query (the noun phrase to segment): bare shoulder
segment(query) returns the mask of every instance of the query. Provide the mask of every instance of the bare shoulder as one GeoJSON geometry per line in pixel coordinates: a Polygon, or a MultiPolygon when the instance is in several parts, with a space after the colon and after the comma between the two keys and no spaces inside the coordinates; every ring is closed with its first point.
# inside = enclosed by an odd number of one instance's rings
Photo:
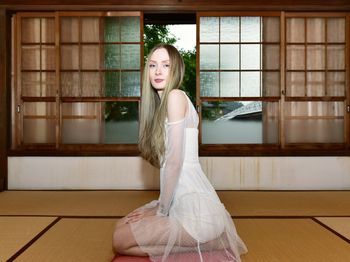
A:
{"type": "Polygon", "coordinates": [[[167,114],[169,122],[177,121],[182,119],[185,117],[187,108],[187,101],[184,92],[178,89],[174,89],[170,91],[168,98],[167,114]]]}

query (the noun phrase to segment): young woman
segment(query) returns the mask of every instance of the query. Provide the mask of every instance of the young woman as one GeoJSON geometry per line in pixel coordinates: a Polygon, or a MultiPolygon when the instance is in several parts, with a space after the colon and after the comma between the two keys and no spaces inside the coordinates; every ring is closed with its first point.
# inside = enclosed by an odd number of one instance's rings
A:
{"type": "Polygon", "coordinates": [[[113,238],[113,245],[116,253],[127,255],[142,256],[149,256],[152,261],[240,261],[240,255],[248,250],[238,235],[230,215],[221,202],[212,186],[201,169],[198,156],[198,115],[190,100],[180,88],[184,74],[185,68],[183,60],[177,49],[170,45],[160,44],[153,48],[150,53],[144,70],[143,81],[139,143],[141,155],[154,166],[160,167],[160,198],[132,212],[118,222],[113,238]]]}

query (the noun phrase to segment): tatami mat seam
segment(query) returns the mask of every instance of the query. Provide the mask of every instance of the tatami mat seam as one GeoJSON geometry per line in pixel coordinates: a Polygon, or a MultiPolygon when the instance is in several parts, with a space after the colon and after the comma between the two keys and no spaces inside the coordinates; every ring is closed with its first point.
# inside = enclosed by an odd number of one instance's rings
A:
{"type": "Polygon", "coordinates": [[[58,216],[56,219],[41,231],[32,239],[25,245],[20,249],[12,256],[6,261],[9,262],[13,261],[19,256],[23,253],[34,243],[42,236],[51,228],[61,220],[60,216],[59,218],[58,216]]]}
{"type": "Polygon", "coordinates": [[[350,239],[347,238],[340,233],[328,226],[319,220],[315,217],[313,217],[312,220],[324,228],[337,236],[348,243],[349,245],[350,243],[350,239]]]}

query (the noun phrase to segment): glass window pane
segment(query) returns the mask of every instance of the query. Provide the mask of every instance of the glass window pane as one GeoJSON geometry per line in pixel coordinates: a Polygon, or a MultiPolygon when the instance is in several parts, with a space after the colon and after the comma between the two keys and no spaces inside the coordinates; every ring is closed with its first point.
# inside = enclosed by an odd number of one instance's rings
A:
{"type": "Polygon", "coordinates": [[[345,68],[345,45],[328,45],[327,48],[327,69],[336,70],[344,70],[345,68]]]}
{"type": "Polygon", "coordinates": [[[300,45],[288,45],[287,47],[286,62],[286,66],[288,70],[304,70],[305,68],[305,47],[300,45]]]}
{"type": "Polygon", "coordinates": [[[77,72],[61,72],[61,80],[60,78],[61,84],[61,90],[62,96],[77,97],[79,97],[81,93],[80,90],[80,86],[79,73],[77,72]]]}
{"type": "Polygon", "coordinates": [[[21,78],[22,96],[40,96],[41,92],[41,76],[39,71],[39,73],[35,72],[34,73],[30,72],[22,72],[21,74],[21,78]]]}
{"type": "Polygon", "coordinates": [[[120,45],[108,44],[106,46],[105,44],[104,57],[105,60],[104,63],[106,69],[120,69],[121,65],[120,49],[120,45]]]}
{"type": "Polygon", "coordinates": [[[125,97],[134,96],[140,96],[140,72],[122,72],[121,75],[121,92],[117,95],[122,96],[127,96],[125,97]]]}
{"type": "Polygon", "coordinates": [[[241,17],[241,42],[260,42],[261,40],[261,26],[260,17],[241,17]]]}
{"type": "Polygon", "coordinates": [[[47,45],[46,46],[42,46],[41,55],[42,62],[41,63],[41,69],[44,70],[54,70],[56,67],[56,59],[55,50],[55,46],[47,45]]]}
{"type": "Polygon", "coordinates": [[[56,92],[55,73],[47,72],[22,72],[21,75],[21,85],[22,93],[21,91],[22,96],[35,96],[39,97],[42,96],[55,96],[56,92]]]}
{"type": "Polygon", "coordinates": [[[310,70],[324,70],[325,68],[325,46],[321,45],[308,45],[307,48],[307,69],[310,70]]]}
{"type": "Polygon", "coordinates": [[[81,20],[82,42],[99,42],[99,27],[100,29],[99,17],[82,17],[81,20]]]}
{"type": "Polygon", "coordinates": [[[78,70],[79,68],[79,49],[78,45],[61,45],[61,51],[60,55],[61,61],[61,69],[66,70],[78,70]]]}
{"type": "MultiPolygon", "coordinates": [[[[41,18],[41,42],[44,43],[55,43],[55,19],[53,18],[41,18]]],[[[28,33],[29,32],[24,31],[27,35],[28,33]]]]}
{"type": "Polygon", "coordinates": [[[280,94],[280,76],[279,72],[263,72],[262,74],[263,80],[262,78],[263,83],[262,88],[262,96],[264,97],[275,96],[279,96],[280,94]]]}
{"type": "Polygon", "coordinates": [[[80,144],[82,143],[95,144],[100,142],[100,136],[101,130],[100,126],[101,114],[101,103],[90,102],[88,103],[62,103],[62,142],[68,144],[80,144]]]}
{"type": "Polygon", "coordinates": [[[204,102],[202,105],[202,140],[203,144],[253,144],[278,143],[278,113],[279,111],[278,102],[245,101],[243,102],[204,102]]]}
{"type": "Polygon", "coordinates": [[[287,102],[285,105],[285,135],[287,143],[344,143],[344,106],[343,102],[287,102]]]}
{"type": "Polygon", "coordinates": [[[82,65],[82,69],[85,70],[98,70],[100,67],[100,52],[99,45],[82,45],[81,48],[82,56],[81,54],[82,65]]]}
{"type": "Polygon", "coordinates": [[[259,72],[241,72],[241,96],[244,97],[260,97],[261,95],[260,89],[261,73],[259,72]]]}
{"type": "Polygon", "coordinates": [[[56,129],[56,104],[52,102],[26,102],[22,105],[24,106],[23,117],[23,139],[24,143],[55,143],[56,135],[55,133],[56,129]]]}
{"type": "Polygon", "coordinates": [[[40,27],[41,19],[39,18],[22,18],[21,21],[21,39],[22,43],[40,43],[40,27]]]}
{"type": "Polygon", "coordinates": [[[312,43],[316,43],[314,42],[321,43],[325,42],[325,19],[323,18],[307,18],[307,42],[312,43]]]}
{"type": "MultiPolygon", "coordinates": [[[[239,26],[239,17],[221,17],[220,26],[220,42],[239,42],[239,31],[240,33],[239,26]]],[[[202,38],[201,41],[203,41],[202,38]]]]}
{"type": "Polygon", "coordinates": [[[57,91],[56,84],[56,74],[53,72],[41,72],[41,78],[42,83],[41,92],[41,96],[56,96],[56,89],[57,91]]]}
{"type": "Polygon", "coordinates": [[[223,70],[235,70],[239,69],[239,45],[237,44],[233,45],[220,45],[221,50],[220,51],[220,69],[223,70]]]}
{"type": "Polygon", "coordinates": [[[121,68],[124,69],[140,69],[140,45],[121,45],[121,68]]]}
{"type": "Polygon", "coordinates": [[[269,45],[265,44],[264,46],[263,44],[263,69],[266,70],[279,70],[280,68],[280,50],[279,45],[269,45]]]}
{"type": "Polygon", "coordinates": [[[264,17],[262,18],[263,24],[263,37],[262,41],[267,42],[279,42],[280,40],[280,18],[278,17],[264,17]]]}
{"type": "Polygon", "coordinates": [[[139,111],[138,106],[138,102],[105,102],[104,117],[105,124],[104,133],[104,143],[109,144],[136,144],[138,141],[138,113],[139,111]]]}
{"type": "Polygon", "coordinates": [[[104,20],[104,41],[107,42],[120,42],[120,26],[119,17],[105,17],[104,20]]]}
{"type": "Polygon", "coordinates": [[[305,96],[305,73],[303,72],[287,72],[286,75],[286,95],[289,96],[305,96]]]}
{"type": "Polygon", "coordinates": [[[140,17],[120,17],[121,29],[121,41],[124,42],[140,42],[140,17]]]}
{"type": "Polygon", "coordinates": [[[218,97],[219,95],[219,73],[217,72],[200,72],[200,95],[203,97],[218,97]]]}
{"type": "Polygon", "coordinates": [[[104,81],[105,85],[105,89],[104,93],[106,97],[115,96],[116,96],[121,92],[120,87],[121,89],[120,80],[120,73],[118,72],[105,72],[105,76],[104,81]]]}
{"type": "Polygon", "coordinates": [[[345,72],[327,72],[327,95],[332,96],[345,96],[345,88],[346,84],[345,77],[345,72]]]}
{"type": "Polygon", "coordinates": [[[200,42],[219,42],[219,17],[200,17],[200,42]]]}
{"type": "Polygon", "coordinates": [[[22,69],[25,70],[40,70],[41,65],[40,56],[40,45],[24,45],[26,46],[22,46],[21,59],[22,69]]]}
{"type": "Polygon", "coordinates": [[[200,45],[200,68],[201,70],[205,69],[209,69],[214,70],[219,69],[219,45],[200,45]]]}
{"type": "Polygon", "coordinates": [[[305,19],[303,18],[287,18],[286,23],[287,28],[286,29],[286,41],[289,43],[304,43],[305,41],[305,19]]]}
{"type": "Polygon", "coordinates": [[[223,97],[239,97],[239,72],[221,72],[220,75],[220,96],[223,97]]]}
{"type": "Polygon", "coordinates": [[[260,44],[242,44],[241,47],[241,69],[245,69],[252,70],[261,69],[260,60],[261,55],[260,44]]]}
{"type": "Polygon", "coordinates": [[[327,42],[330,43],[344,43],[345,41],[345,18],[328,18],[327,21],[327,42]]]}
{"type": "Polygon", "coordinates": [[[325,73],[323,72],[307,72],[307,96],[325,96],[325,73]]]}
{"type": "Polygon", "coordinates": [[[79,19],[76,17],[60,17],[60,41],[63,42],[79,42],[79,19]]]}
{"type": "Polygon", "coordinates": [[[87,97],[99,97],[100,95],[100,85],[101,87],[100,78],[100,74],[97,72],[83,72],[81,73],[82,83],[82,96],[87,97]]]}

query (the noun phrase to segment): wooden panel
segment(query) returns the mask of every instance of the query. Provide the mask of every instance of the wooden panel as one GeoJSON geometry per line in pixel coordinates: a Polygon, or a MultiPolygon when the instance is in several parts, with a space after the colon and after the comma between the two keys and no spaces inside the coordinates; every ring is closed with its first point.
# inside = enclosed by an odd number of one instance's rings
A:
{"type": "Polygon", "coordinates": [[[142,10],[174,11],[174,9],[179,10],[286,10],[305,11],[312,10],[335,11],[343,11],[350,10],[350,5],[349,1],[345,0],[321,1],[323,0],[285,0],[281,1],[277,0],[270,0],[269,2],[257,0],[239,0],[235,1],[227,0],[219,0],[215,1],[207,0],[196,1],[180,0],[146,0],[148,1],[138,0],[133,1],[125,0],[104,0],[100,1],[88,0],[81,0],[75,1],[73,6],[71,0],[36,0],[32,1],[26,0],[3,0],[1,4],[7,5],[18,10],[34,10],[43,9],[47,10],[51,9],[70,10],[80,10],[103,9],[134,10],[144,11],[142,10]]]}
{"type": "Polygon", "coordinates": [[[9,55],[8,57],[10,46],[9,44],[10,38],[6,36],[9,29],[9,25],[8,20],[5,9],[0,9],[0,39],[8,39],[0,45],[0,62],[1,60],[0,69],[0,191],[6,189],[7,179],[7,141],[8,133],[7,135],[8,125],[8,104],[10,100],[8,95],[8,91],[7,86],[9,82],[8,79],[11,75],[8,73],[9,67],[9,55]]]}

